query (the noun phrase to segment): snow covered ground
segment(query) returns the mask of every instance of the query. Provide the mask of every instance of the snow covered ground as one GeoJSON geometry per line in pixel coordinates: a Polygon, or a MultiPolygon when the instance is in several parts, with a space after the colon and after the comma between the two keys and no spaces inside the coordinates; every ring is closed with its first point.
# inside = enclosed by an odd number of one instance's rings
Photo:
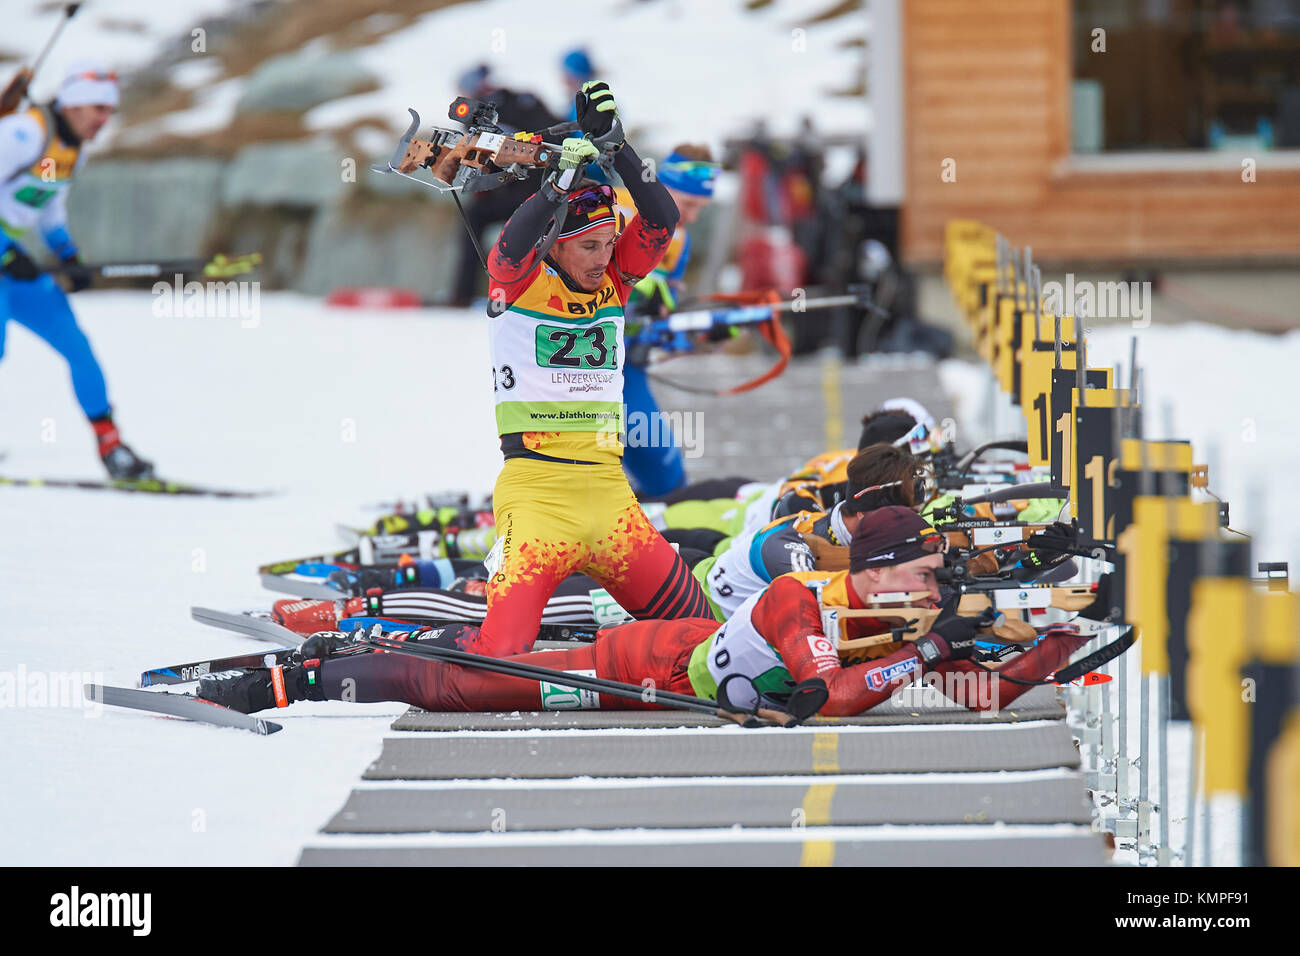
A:
{"type": "MultiPolygon", "coordinates": [[[[285,732],[266,738],[119,710],[90,711],[75,692],[84,676],[130,687],[145,667],[255,650],[264,645],[190,621],[191,604],[230,609],[270,606],[254,572],[258,563],[335,548],[333,522],[374,518],[362,505],[439,489],[489,490],[499,465],[492,425],[485,330],[476,315],[446,310],[379,312],[325,309],[316,299],[264,294],[257,318],[159,318],[145,292],[91,292],[75,296],[74,304],[106,370],[124,436],[171,478],[237,487],[278,489],[274,498],[231,502],[47,489],[0,488],[0,766],[0,861],[10,864],[289,864],[353,787],[401,705],[296,704],[283,718],[285,732]]],[[[1144,331],[1141,348],[1151,403],[1172,400],[1180,433],[1220,447],[1218,489],[1236,501],[1252,479],[1272,489],[1265,555],[1292,558],[1300,519],[1281,502],[1297,452],[1285,427],[1289,404],[1276,390],[1300,357],[1300,334],[1276,340],[1185,325],[1144,331]],[[1196,371],[1210,365],[1224,376],[1212,392],[1196,371]],[[1239,440],[1244,417],[1255,419],[1256,442],[1239,440]]],[[[99,477],[91,436],[73,400],[62,361],[26,330],[10,322],[0,377],[0,475],[99,477]]],[[[1102,333],[1095,338],[1094,360],[1127,348],[1125,335],[1102,333]]]]}
{"type": "MultiPolygon", "coordinates": [[[[106,292],[81,294],[73,301],[108,376],[124,437],[171,478],[236,487],[279,489],[275,498],[229,502],[59,490],[0,488],[0,696],[0,767],[0,860],[10,864],[293,864],[304,841],[339,807],[401,705],[299,704],[285,720],[287,730],[267,739],[118,710],[89,711],[78,698],[82,675],[131,687],[143,668],[259,649],[264,645],[190,621],[191,604],[230,609],[270,607],[254,571],[259,563],[338,547],[332,522],[374,520],[360,505],[444,487],[489,491],[498,466],[487,378],[486,337],[481,323],[458,312],[333,312],[314,300],[263,295],[258,327],[243,328],[240,319],[156,319],[148,293],[106,292]],[[45,706],[68,683],[77,691],[63,706],[45,706]]],[[[0,377],[0,474],[100,478],[91,435],[73,399],[62,359],[24,329],[10,322],[0,377]]]]}

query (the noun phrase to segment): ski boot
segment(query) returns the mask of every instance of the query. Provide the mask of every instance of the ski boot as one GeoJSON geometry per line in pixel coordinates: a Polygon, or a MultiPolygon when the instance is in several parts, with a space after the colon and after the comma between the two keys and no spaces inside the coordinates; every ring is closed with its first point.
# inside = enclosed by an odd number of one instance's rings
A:
{"type": "Polygon", "coordinates": [[[223,671],[204,675],[200,678],[196,694],[198,698],[247,714],[278,707],[283,707],[300,700],[325,700],[319,680],[319,660],[310,659],[299,665],[223,671]]]}
{"type": "Polygon", "coordinates": [[[378,589],[382,591],[395,590],[399,579],[394,568],[358,568],[356,569],[341,569],[331,572],[326,579],[329,586],[338,590],[341,594],[351,598],[364,596],[370,589],[378,589]]]}
{"type": "Polygon", "coordinates": [[[97,439],[99,455],[110,477],[115,480],[149,480],[154,478],[154,467],[153,463],[141,458],[128,446],[122,442],[117,428],[110,412],[99,418],[90,420],[97,439]]]}
{"type": "Polygon", "coordinates": [[[331,630],[336,627],[340,618],[363,614],[365,609],[365,598],[348,598],[340,612],[337,602],[324,600],[302,600],[289,598],[276,601],[272,608],[272,619],[277,623],[300,635],[309,635],[322,630],[331,630]]]}

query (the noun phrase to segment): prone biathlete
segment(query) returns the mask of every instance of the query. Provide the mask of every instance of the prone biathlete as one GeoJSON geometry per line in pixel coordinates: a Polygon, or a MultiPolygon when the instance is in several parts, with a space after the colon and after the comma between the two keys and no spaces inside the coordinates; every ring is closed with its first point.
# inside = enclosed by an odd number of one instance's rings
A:
{"type": "Polygon", "coordinates": [[[99,456],[113,479],[144,479],[153,477],[153,466],[122,442],[115,424],[102,370],[62,290],[51,273],[42,271],[26,248],[40,239],[59,260],[73,293],[91,286],[93,275],[82,263],[68,228],[66,209],[67,191],[75,173],[86,160],[81,147],[96,136],[118,107],[117,75],[89,62],[75,67],[64,77],[54,101],[0,118],[0,358],[4,353],[6,323],[12,318],[54,348],[67,361],[75,395],[96,436],[99,456]]]}
{"type": "MultiPolygon", "coordinates": [[[[511,217],[489,255],[489,324],[498,432],[505,461],[492,495],[497,540],[488,559],[487,614],[480,632],[465,636],[461,646],[496,657],[529,650],[545,605],[559,582],[573,572],[587,573],[636,619],[707,616],[708,604],[684,561],[645,517],[621,468],[623,419],[624,307],[633,287],[653,269],[668,247],[679,216],[663,184],[641,177],[642,162],[629,144],[621,142],[613,164],[633,195],[638,212],[620,233],[610,186],[585,186],[581,172],[599,153],[585,136],[565,139],[559,169],[511,217]]],[[[587,135],[607,138],[620,129],[612,94],[604,83],[587,83],[577,95],[578,122],[587,135]]]]}
{"type": "MultiPolygon", "coordinates": [[[[819,712],[829,716],[858,715],[885,701],[899,686],[932,671],[972,673],[985,669],[971,661],[979,625],[976,619],[941,613],[929,633],[911,643],[898,641],[867,648],[867,659],[847,664],[823,629],[823,606],[868,607],[872,594],[920,590],[939,600],[934,571],[942,564],[943,537],[909,508],[887,506],[867,515],[852,539],[850,567],[842,572],[785,575],[745,602],[727,623],[699,619],[638,621],[599,631],[594,643],[568,650],[529,653],[509,658],[560,672],[579,671],[628,684],[715,699],[719,685],[733,674],[748,679],[728,682],[728,699],[746,707],[760,700],[776,706],[791,685],[818,676],[826,682],[830,696],[819,712]]],[[[203,677],[197,695],[248,714],[302,700],[401,701],[432,711],[503,711],[561,709],[658,709],[654,703],[586,692],[577,695],[563,686],[393,653],[367,653],[330,657],[347,638],[320,635],[303,646],[317,656],[291,667],[224,672],[203,677]]],[[[1002,675],[1024,681],[1043,680],[1089,640],[1069,627],[1049,629],[1036,645],[988,674],[992,687],[966,700],[969,681],[940,681],[951,698],[975,710],[1009,704],[1032,685],[1000,680],[1002,675]]],[[[870,617],[847,617],[840,620],[845,639],[886,630],[870,617]]],[[[429,640],[446,647],[443,634],[429,633],[429,640]]]]}
{"type": "Polygon", "coordinates": [[[924,487],[928,475],[921,463],[905,448],[876,443],[856,454],[845,469],[847,494],[827,511],[799,511],[734,537],[713,556],[694,565],[693,573],[704,587],[715,616],[720,620],[728,620],[747,599],[781,576],[790,572],[840,570],[847,566],[849,545],[858,526],[875,509],[894,505],[914,509],[924,502],[924,487]]]}

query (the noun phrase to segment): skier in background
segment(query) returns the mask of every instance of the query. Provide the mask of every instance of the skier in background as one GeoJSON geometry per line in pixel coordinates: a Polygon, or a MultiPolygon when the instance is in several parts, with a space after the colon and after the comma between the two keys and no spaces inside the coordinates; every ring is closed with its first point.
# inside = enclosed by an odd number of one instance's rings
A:
{"type": "Polygon", "coordinates": [[[38,235],[61,264],[72,293],[83,290],[92,284],[92,273],[82,265],[76,245],[67,228],[66,195],[74,173],[85,160],[80,148],[95,137],[115,112],[119,99],[116,75],[95,64],[83,63],[68,71],[52,103],[40,105],[0,118],[0,358],[4,352],[6,322],[11,319],[26,327],[60,353],[68,363],[75,395],[97,438],[99,456],[113,479],[152,479],[154,467],[122,442],[113,420],[104,375],[64,293],[50,272],[43,272],[26,249],[38,235]]]}

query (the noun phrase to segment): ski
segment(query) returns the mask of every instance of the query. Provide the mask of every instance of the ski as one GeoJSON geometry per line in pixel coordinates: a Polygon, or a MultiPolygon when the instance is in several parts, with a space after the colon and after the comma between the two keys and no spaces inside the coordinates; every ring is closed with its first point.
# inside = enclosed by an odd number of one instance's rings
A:
{"type": "Polygon", "coordinates": [[[82,490],[98,490],[181,496],[195,496],[234,499],[253,499],[267,497],[276,493],[268,490],[252,491],[219,488],[153,479],[132,479],[86,480],[50,478],[17,478],[0,476],[0,486],[68,488],[82,490]]]}
{"type": "MultiPolygon", "coordinates": [[[[379,624],[387,631],[403,631],[408,632],[425,628],[437,628],[459,624],[482,624],[482,619],[458,619],[454,618],[422,619],[415,621],[373,616],[355,616],[340,619],[339,630],[344,633],[350,633],[379,624]]],[[[539,624],[536,640],[559,643],[594,642],[598,628],[561,624],[539,624]]]]}
{"type": "Polygon", "coordinates": [[[351,595],[321,582],[291,577],[285,575],[268,572],[262,572],[260,576],[263,586],[269,590],[288,594],[296,597],[329,600],[347,599],[351,595]]]}
{"type": "Polygon", "coordinates": [[[202,675],[226,670],[260,668],[288,664],[297,648],[283,648],[275,651],[260,652],[152,668],[141,673],[139,680],[139,687],[182,684],[197,681],[202,675]]]}
{"type": "Polygon", "coordinates": [[[299,572],[299,568],[303,566],[330,565],[336,567],[355,568],[361,565],[358,549],[354,548],[352,550],[273,562],[262,565],[258,568],[259,573],[278,575],[299,572]]]}
{"type": "Polygon", "coordinates": [[[194,620],[204,624],[236,632],[257,640],[269,642],[288,649],[295,649],[302,643],[303,637],[267,617],[250,612],[234,613],[199,607],[191,607],[191,615],[194,620]]]}
{"type": "Polygon", "coordinates": [[[84,693],[87,700],[108,705],[177,717],[218,726],[244,730],[261,735],[268,735],[284,729],[280,724],[246,715],[217,704],[188,695],[124,688],[95,684],[84,684],[84,693]]]}

